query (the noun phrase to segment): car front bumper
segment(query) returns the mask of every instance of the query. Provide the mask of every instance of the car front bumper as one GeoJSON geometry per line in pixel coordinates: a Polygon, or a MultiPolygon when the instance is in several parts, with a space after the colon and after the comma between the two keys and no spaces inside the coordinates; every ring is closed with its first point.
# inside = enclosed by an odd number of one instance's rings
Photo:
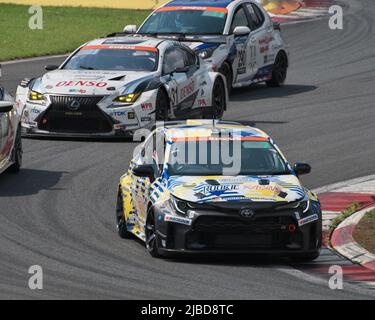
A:
{"type": "Polygon", "coordinates": [[[168,213],[157,210],[156,216],[158,235],[158,247],[161,254],[184,253],[203,253],[217,254],[221,253],[240,254],[267,254],[289,256],[301,254],[314,254],[319,252],[321,247],[322,222],[321,213],[316,221],[300,226],[294,212],[272,213],[261,213],[249,221],[237,215],[211,211],[196,211],[191,219],[173,219],[168,213]]]}

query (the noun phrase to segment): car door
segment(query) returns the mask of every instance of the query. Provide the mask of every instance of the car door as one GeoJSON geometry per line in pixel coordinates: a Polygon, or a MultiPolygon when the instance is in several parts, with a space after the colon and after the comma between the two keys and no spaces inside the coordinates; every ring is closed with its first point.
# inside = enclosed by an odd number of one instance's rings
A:
{"type": "MultiPolygon", "coordinates": [[[[249,34],[245,35],[235,36],[234,42],[236,47],[236,57],[233,63],[234,84],[242,83],[248,81],[256,72],[256,58],[254,52],[254,48],[256,45],[256,39],[249,34]]],[[[230,29],[230,34],[233,34],[236,27],[248,27],[251,31],[252,27],[245,6],[241,4],[237,8],[234,13],[230,29]]]]}
{"type": "MultiPolygon", "coordinates": [[[[139,177],[132,174],[132,181],[130,186],[132,202],[135,213],[135,223],[138,227],[142,228],[145,223],[145,220],[147,212],[147,206],[149,202],[149,194],[150,186],[153,181],[149,178],[139,177]]],[[[154,134],[145,141],[145,142],[139,153],[136,158],[136,165],[148,165],[153,164],[154,145],[156,144],[156,135],[154,134]]]]}
{"type": "Polygon", "coordinates": [[[256,4],[252,3],[246,3],[245,5],[246,13],[248,16],[249,23],[251,31],[249,39],[247,50],[248,50],[247,55],[250,66],[248,72],[248,78],[252,78],[252,80],[257,81],[261,80],[266,77],[269,70],[265,70],[264,67],[269,64],[270,43],[272,40],[272,29],[266,28],[265,23],[265,18],[263,14],[256,4]]]}
{"type": "Polygon", "coordinates": [[[196,98],[199,89],[196,75],[198,68],[197,60],[196,56],[187,49],[182,46],[174,46],[166,50],[163,63],[163,73],[169,90],[172,112],[172,117],[176,117],[188,111],[192,106],[196,98]]]}

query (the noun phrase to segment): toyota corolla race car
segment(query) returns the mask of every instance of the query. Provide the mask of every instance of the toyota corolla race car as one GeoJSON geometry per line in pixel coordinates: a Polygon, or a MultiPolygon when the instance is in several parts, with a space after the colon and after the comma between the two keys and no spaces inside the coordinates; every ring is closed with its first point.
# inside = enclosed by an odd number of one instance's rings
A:
{"type": "Polygon", "coordinates": [[[155,121],[191,117],[193,112],[221,118],[227,103],[227,98],[225,78],[219,73],[214,72],[188,47],[175,41],[141,37],[121,37],[105,38],[89,42],[79,48],[60,66],[47,66],[46,70],[54,70],[37,79],[25,79],[18,88],[17,93],[18,112],[22,117],[22,128],[25,135],[53,135],[107,137],[133,135],[139,128],[151,128],[155,121]]]}
{"type": "MultiPolygon", "coordinates": [[[[150,34],[161,37],[177,37],[181,41],[188,42],[189,46],[216,69],[226,76],[228,83],[228,88],[246,86],[253,83],[264,82],[269,86],[274,87],[283,85],[286,79],[289,62],[287,49],[280,32],[280,25],[272,22],[271,18],[261,5],[253,0],[221,0],[213,1],[173,0],[155,10],[145,21],[137,31],[140,34],[150,34]]],[[[130,33],[135,32],[138,27],[130,25],[125,27],[124,31],[130,33]]]]}
{"type": "Polygon", "coordinates": [[[157,128],[140,147],[132,161],[128,170],[120,179],[116,215],[118,231],[121,237],[125,238],[134,235],[143,240],[150,254],[155,257],[176,253],[267,253],[284,255],[299,260],[313,260],[319,256],[322,240],[322,216],[319,199],[314,194],[302,186],[297,176],[311,172],[311,167],[307,164],[297,163],[292,167],[269,136],[257,128],[226,121],[189,120],[181,124],[167,124],[162,128],[157,128]]]}
{"type": "Polygon", "coordinates": [[[0,86],[0,173],[1,173],[8,169],[9,172],[17,173],[22,165],[22,143],[19,122],[19,117],[16,112],[14,99],[0,86]]]}

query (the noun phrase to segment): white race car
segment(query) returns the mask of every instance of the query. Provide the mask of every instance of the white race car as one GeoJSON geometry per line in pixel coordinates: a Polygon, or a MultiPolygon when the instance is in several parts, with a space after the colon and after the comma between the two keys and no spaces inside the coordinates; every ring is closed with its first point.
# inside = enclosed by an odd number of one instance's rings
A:
{"type": "Polygon", "coordinates": [[[204,59],[212,65],[213,69],[219,71],[226,77],[229,91],[232,87],[241,87],[260,82],[266,82],[267,86],[276,87],[283,85],[286,79],[289,64],[288,51],[280,32],[280,25],[272,22],[271,17],[256,0],[218,0],[214,1],[204,0],[199,1],[193,0],[173,0],[155,10],[145,21],[138,30],[136,26],[130,25],[125,27],[124,32],[129,33],[150,34],[160,37],[178,37],[179,41],[184,41],[204,59]]]}
{"type": "Polygon", "coordinates": [[[6,170],[13,173],[17,173],[19,171],[22,164],[22,158],[23,152],[21,134],[19,124],[19,117],[16,112],[14,99],[0,86],[0,174],[6,170]]]}
{"type": "Polygon", "coordinates": [[[194,114],[220,118],[227,106],[227,94],[225,78],[219,73],[213,72],[210,67],[193,51],[185,45],[175,41],[134,36],[114,36],[92,41],[81,46],[60,66],[47,66],[46,70],[50,71],[40,78],[32,79],[25,79],[17,89],[18,112],[22,117],[22,127],[24,135],[50,135],[76,137],[99,137],[132,136],[139,133],[140,128],[150,128],[158,121],[190,117],[194,114]]]}

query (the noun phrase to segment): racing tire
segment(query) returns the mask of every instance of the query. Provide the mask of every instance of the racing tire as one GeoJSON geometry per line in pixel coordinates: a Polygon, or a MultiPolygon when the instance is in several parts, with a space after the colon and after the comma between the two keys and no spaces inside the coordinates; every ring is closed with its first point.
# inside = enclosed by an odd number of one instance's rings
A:
{"type": "Polygon", "coordinates": [[[21,132],[21,131],[20,127],[17,131],[15,143],[12,153],[12,159],[14,163],[9,167],[8,171],[11,173],[17,173],[19,172],[22,165],[23,154],[23,150],[21,132]]]}
{"type": "Polygon", "coordinates": [[[320,252],[313,252],[315,253],[304,254],[300,254],[292,255],[290,258],[292,262],[299,263],[310,262],[316,259],[320,256],[320,252]]]}
{"type": "Polygon", "coordinates": [[[124,239],[128,239],[132,237],[132,235],[127,229],[126,218],[125,220],[123,209],[123,197],[121,192],[119,192],[116,207],[116,224],[119,236],[124,239]]]}
{"type": "Polygon", "coordinates": [[[233,83],[233,75],[232,70],[230,66],[227,62],[224,62],[219,71],[226,79],[227,85],[227,90],[229,95],[231,94],[233,83]]]}
{"type": "Polygon", "coordinates": [[[284,85],[287,75],[288,63],[286,55],[283,53],[279,53],[276,58],[275,62],[273,66],[272,74],[272,78],[270,80],[266,81],[266,85],[269,87],[281,87],[284,85]]]}
{"type": "Polygon", "coordinates": [[[159,89],[157,96],[156,101],[155,115],[156,121],[168,121],[169,100],[169,98],[167,94],[164,89],[159,89]]]}
{"type": "Polygon", "coordinates": [[[151,208],[148,213],[145,228],[145,238],[146,248],[152,257],[157,258],[161,258],[162,256],[159,251],[158,243],[159,241],[156,226],[154,213],[153,212],[151,208]]]}
{"type": "Polygon", "coordinates": [[[203,111],[203,118],[206,119],[222,119],[224,113],[226,102],[226,97],[225,86],[222,79],[219,78],[215,80],[212,93],[212,106],[211,108],[207,108],[208,110],[203,111]]]}

